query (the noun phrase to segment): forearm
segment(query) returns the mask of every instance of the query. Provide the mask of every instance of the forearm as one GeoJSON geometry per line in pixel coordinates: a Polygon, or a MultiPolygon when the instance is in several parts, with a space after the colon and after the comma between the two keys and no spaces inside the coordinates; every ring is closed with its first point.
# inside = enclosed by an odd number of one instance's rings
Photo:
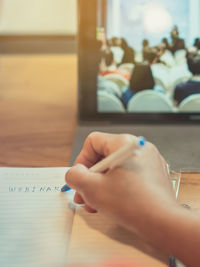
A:
{"type": "Polygon", "coordinates": [[[152,223],[151,227],[148,228],[146,234],[156,247],[169,254],[174,256],[182,262],[188,267],[193,267],[200,266],[200,256],[199,252],[200,246],[200,216],[190,211],[185,210],[181,207],[179,208],[177,207],[175,208],[160,214],[152,223]]]}
{"type": "Polygon", "coordinates": [[[113,153],[122,146],[133,143],[138,138],[128,135],[114,135],[99,133],[93,133],[87,139],[76,163],[82,164],[72,168],[68,173],[66,179],[67,184],[81,194],[79,203],[85,203],[85,208],[92,207],[98,211],[108,215],[121,225],[133,231],[159,249],[169,255],[173,255],[188,266],[200,266],[199,262],[200,234],[200,218],[196,215],[178,205],[173,192],[166,162],[155,147],[149,143],[134,157],[132,157],[120,167],[105,173],[96,173],[92,172],[88,169],[101,159],[106,157],[113,153]]]}
{"type": "Polygon", "coordinates": [[[200,266],[200,256],[199,252],[200,246],[200,216],[190,211],[181,209],[179,209],[169,221],[166,231],[166,242],[168,247],[171,254],[182,261],[185,265],[189,267],[200,266]],[[168,228],[168,233],[167,231],[168,228]]]}

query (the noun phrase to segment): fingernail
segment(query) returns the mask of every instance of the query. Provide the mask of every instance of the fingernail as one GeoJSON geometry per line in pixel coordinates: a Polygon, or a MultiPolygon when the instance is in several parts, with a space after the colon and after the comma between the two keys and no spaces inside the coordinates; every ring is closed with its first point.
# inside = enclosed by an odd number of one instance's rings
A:
{"type": "Polygon", "coordinates": [[[63,192],[63,193],[68,191],[72,189],[67,185],[65,185],[61,188],[61,192],[63,192]]]}
{"type": "Polygon", "coordinates": [[[82,164],[78,163],[73,167],[77,167],[84,168],[86,167],[82,164]]]}

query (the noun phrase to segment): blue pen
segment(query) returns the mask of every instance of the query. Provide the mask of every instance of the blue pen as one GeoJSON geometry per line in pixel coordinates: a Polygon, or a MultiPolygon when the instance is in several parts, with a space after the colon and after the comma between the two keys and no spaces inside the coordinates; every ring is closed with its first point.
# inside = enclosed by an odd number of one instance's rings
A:
{"type": "Polygon", "coordinates": [[[71,189],[68,185],[64,185],[61,189],[61,193],[62,191],[63,193],[71,190],[71,189]]]}
{"type": "MultiPolygon", "coordinates": [[[[98,173],[102,173],[108,170],[110,170],[115,168],[118,166],[122,165],[124,162],[132,157],[137,155],[140,149],[144,147],[146,144],[146,139],[143,137],[139,137],[137,142],[130,143],[122,147],[118,150],[102,160],[90,168],[90,171],[98,173]]],[[[66,185],[62,187],[61,192],[65,192],[70,190],[69,186],[66,185]]]]}

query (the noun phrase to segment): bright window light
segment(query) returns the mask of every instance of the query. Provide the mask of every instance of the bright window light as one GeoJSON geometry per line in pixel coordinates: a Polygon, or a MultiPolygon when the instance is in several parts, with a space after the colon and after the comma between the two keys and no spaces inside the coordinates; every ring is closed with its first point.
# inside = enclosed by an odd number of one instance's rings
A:
{"type": "Polygon", "coordinates": [[[160,6],[153,5],[149,6],[149,5],[145,8],[144,15],[144,25],[146,30],[151,33],[161,33],[171,28],[173,24],[172,22],[172,18],[168,11],[164,8],[160,6]]]}

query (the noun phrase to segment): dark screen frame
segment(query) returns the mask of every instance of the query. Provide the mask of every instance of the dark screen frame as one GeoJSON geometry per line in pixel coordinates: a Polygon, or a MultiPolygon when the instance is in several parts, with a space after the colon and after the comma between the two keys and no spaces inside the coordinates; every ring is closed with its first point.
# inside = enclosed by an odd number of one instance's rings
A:
{"type": "MultiPolygon", "coordinates": [[[[97,78],[98,54],[98,43],[96,39],[97,17],[97,8],[99,3],[98,0],[78,0],[78,118],[80,122],[96,121],[100,121],[112,123],[141,124],[189,124],[200,124],[200,113],[136,113],[127,113],[123,114],[111,113],[97,113],[97,78]]],[[[105,4],[107,0],[102,0],[105,4]]]]}

